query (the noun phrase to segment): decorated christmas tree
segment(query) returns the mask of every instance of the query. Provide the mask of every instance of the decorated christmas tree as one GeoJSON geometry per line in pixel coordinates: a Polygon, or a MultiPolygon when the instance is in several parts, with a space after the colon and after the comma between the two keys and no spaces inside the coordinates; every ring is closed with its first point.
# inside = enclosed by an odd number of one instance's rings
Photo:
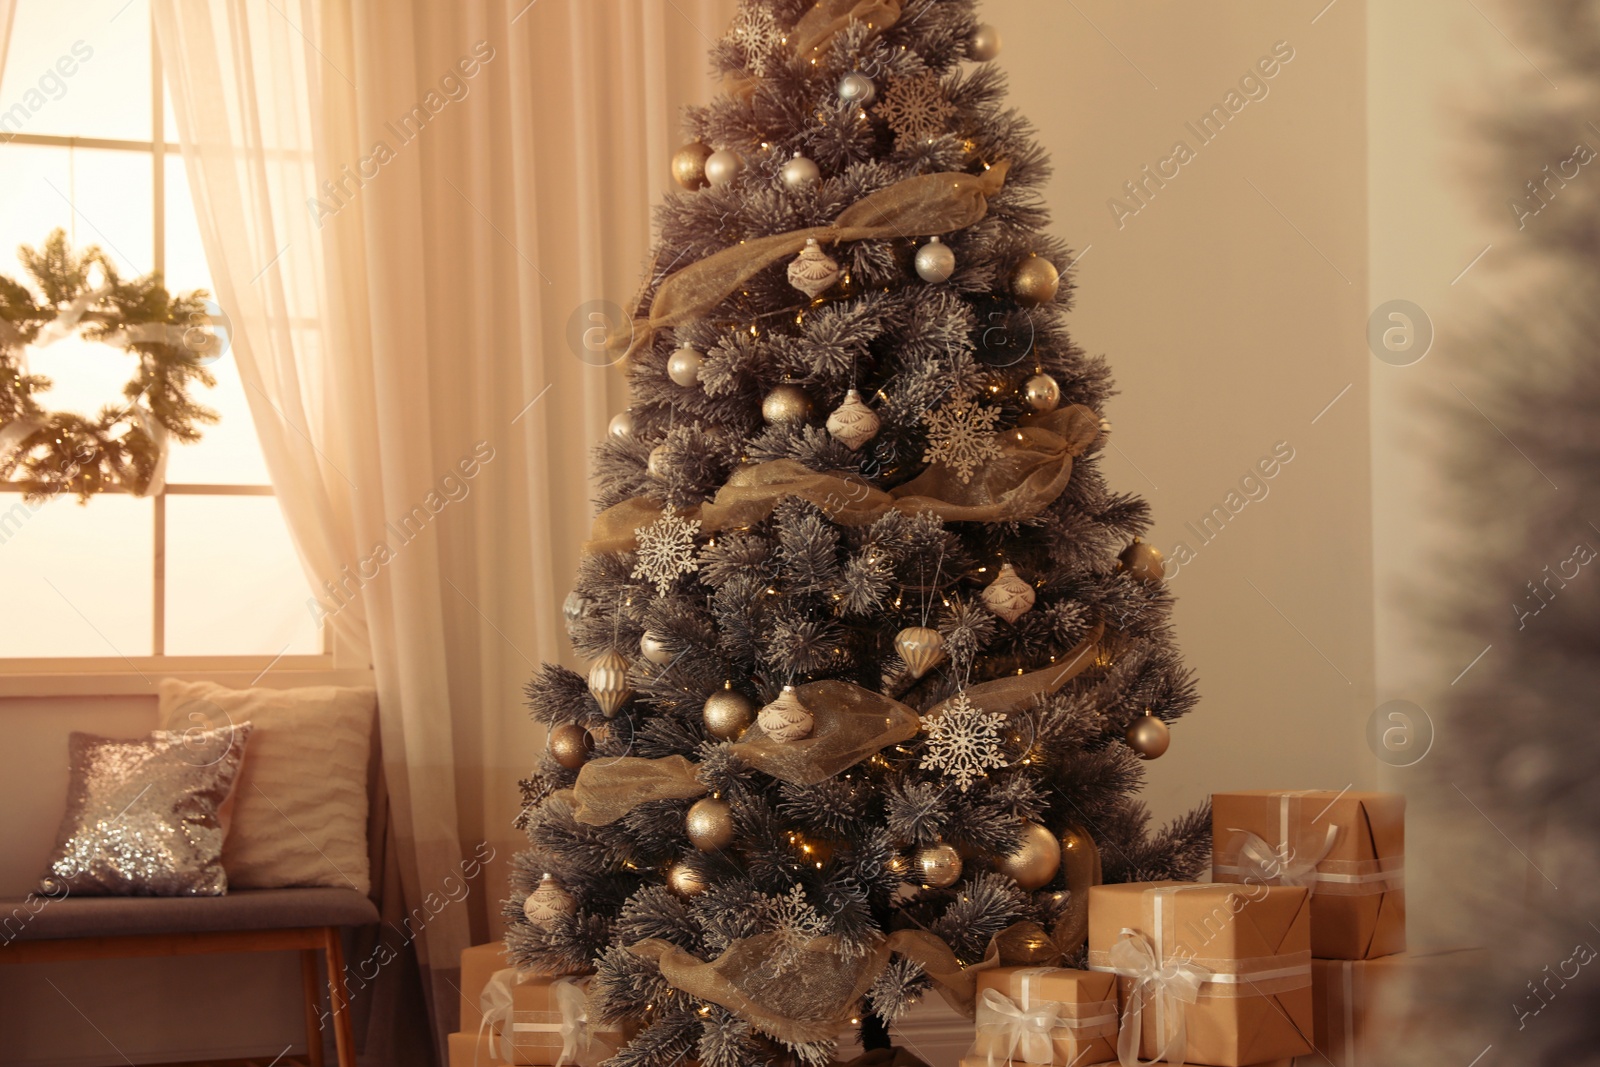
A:
{"type": "Polygon", "coordinates": [[[1209,815],[1203,808],[1156,833],[1137,798],[1143,759],[1159,756],[1196,693],[1173,643],[1159,553],[1137,539],[1150,521],[1144,501],[1109,489],[1098,469],[1111,386],[1105,364],[1076,348],[1066,330],[1068,248],[1049,234],[1039,191],[1050,170],[1025,121],[1005,106],[997,30],[978,24],[971,0],[747,0],[712,55],[727,92],[684,118],[691,142],[671,160],[681,191],[659,208],[657,249],[631,324],[611,338],[632,396],[597,453],[598,513],[566,611],[573,647],[593,663],[587,675],[546,664],[527,687],[534,717],[549,729],[549,748],[524,788],[529,849],[517,858],[506,943],[517,964],[544,975],[592,972],[591,1016],[630,1035],[613,1065],[822,1063],[853,1024],[867,1048],[887,1046],[887,1025],[928,991],[970,1006],[974,964],[1079,959],[1090,883],[1195,877],[1209,861],[1209,815]]]}

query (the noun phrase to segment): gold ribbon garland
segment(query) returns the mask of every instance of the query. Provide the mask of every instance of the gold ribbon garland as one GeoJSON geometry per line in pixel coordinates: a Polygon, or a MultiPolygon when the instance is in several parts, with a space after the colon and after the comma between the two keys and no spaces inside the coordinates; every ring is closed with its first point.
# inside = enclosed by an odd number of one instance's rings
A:
{"type": "Polygon", "coordinates": [[[803,58],[814,58],[852,21],[861,22],[875,33],[890,29],[900,18],[903,0],[819,0],[801,19],[790,35],[796,54],[803,58]]]}
{"type": "Polygon", "coordinates": [[[658,331],[706,316],[751,277],[786,256],[797,254],[813,239],[821,243],[943,235],[972,225],[986,217],[989,198],[1002,190],[1010,164],[1003,161],[976,175],[960,172],[943,172],[906,178],[865,197],[842,212],[832,224],[747,240],[719,251],[672,274],[659,286],[646,319],[637,319],[612,335],[608,347],[621,358],[629,358],[649,347],[658,331]]]}
{"type": "MultiPolygon", "coordinates": [[[[1015,522],[1033,517],[1058,498],[1070,480],[1074,461],[1099,435],[1099,418],[1089,408],[1074,404],[1000,435],[1001,455],[970,485],[963,485],[942,468],[932,468],[915,479],[886,492],[856,474],[818,473],[793,460],[774,460],[739,472],[707,503],[675,513],[688,520],[699,519],[704,535],[750,526],[767,518],[782,500],[795,496],[821,507],[833,521],[846,526],[867,525],[893,510],[909,515],[931,512],[946,521],[1015,522]]],[[[584,554],[633,551],[637,548],[636,531],[658,520],[664,512],[659,503],[647,497],[635,497],[610,507],[596,516],[584,554]]]]}

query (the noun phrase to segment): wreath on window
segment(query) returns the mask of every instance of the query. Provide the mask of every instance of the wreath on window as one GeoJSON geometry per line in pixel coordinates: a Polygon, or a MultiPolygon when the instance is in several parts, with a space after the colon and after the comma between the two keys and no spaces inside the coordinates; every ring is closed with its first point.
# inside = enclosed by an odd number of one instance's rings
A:
{"type": "Polygon", "coordinates": [[[33,289],[0,274],[0,480],[23,484],[27,498],[35,501],[71,491],[83,502],[97,493],[118,490],[140,495],[161,491],[169,441],[194,442],[202,437],[197,424],[215,424],[219,415],[190,398],[191,385],[215,386],[215,379],[206,368],[227,350],[227,326],[203,290],[171,297],[155,273],[123,282],[110,259],[95,246],[75,254],[59,228],[37,249],[22,245],[17,254],[34,284],[33,289]],[[45,409],[37,396],[51,387],[49,378],[28,372],[26,350],[74,336],[123,350],[138,359],[137,369],[122,390],[122,402],[105,405],[95,417],[45,409]]]}

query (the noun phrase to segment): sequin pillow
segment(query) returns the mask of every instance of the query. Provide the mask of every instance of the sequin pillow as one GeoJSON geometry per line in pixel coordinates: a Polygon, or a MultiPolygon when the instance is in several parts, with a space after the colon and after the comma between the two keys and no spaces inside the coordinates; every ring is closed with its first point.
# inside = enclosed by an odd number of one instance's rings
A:
{"type": "Polygon", "coordinates": [[[227,879],[221,860],[224,831],[221,810],[236,784],[252,727],[248,722],[220,729],[158,731],[142,739],[114,739],[76,732],[70,735],[71,774],[65,814],[54,853],[39,887],[44,895],[213,896],[227,893],[227,879]]]}

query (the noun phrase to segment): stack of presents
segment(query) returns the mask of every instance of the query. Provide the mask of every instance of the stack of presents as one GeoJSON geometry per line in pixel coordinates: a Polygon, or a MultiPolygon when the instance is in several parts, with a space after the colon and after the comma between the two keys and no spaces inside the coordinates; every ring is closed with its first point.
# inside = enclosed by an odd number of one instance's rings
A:
{"type": "MultiPolygon", "coordinates": [[[[1364,1067],[1392,1037],[1399,1022],[1392,1014],[1408,969],[1424,964],[1405,953],[1404,798],[1381,793],[1260,791],[1219,794],[1213,797],[1214,883],[1159,882],[1096,886],[1090,890],[1087,970],[1005,966],[980,972],[977,983],[976,1040],[959,1067],[1058,1067],[1165,1062],[1213,1067],[1364,1067]]],[[[462,959],[462,1032],[450,1037],[451,1067],[474,1064],[553,1065],[565,1061],[561,1019],[584,1015],[585,979],[520,978],[504,966],[503,945],[491,944],[468,950],[462,959]]],[[[603,1061],[625,1041],[625,1034],[591,1033],[584,1063],[603,1061]]]]}

